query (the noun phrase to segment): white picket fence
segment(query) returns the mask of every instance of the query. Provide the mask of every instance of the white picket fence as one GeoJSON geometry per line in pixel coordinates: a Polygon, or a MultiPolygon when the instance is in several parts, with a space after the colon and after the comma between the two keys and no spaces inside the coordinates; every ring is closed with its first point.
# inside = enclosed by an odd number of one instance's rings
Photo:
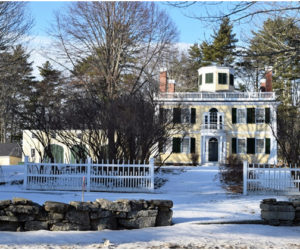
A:
{"type": "Polygon", "coordinates": [[[24,188],[30,190],[59,190],[78,191],[82,190],[91,191],[103,191],[126,192],[152,192],[154,189],[154,159],[150,159],[149,164],[137,162],[138,163],[128,164],[116,162],[108,163],[92,163],[90,157],[87,162],[78,164],[56,163],[31,163],[25,160],[25,169],[24,188]]]}
{"type": "Polygon", "coordinates": [[[262,194],[266,194],[291,195],[300,195],[300,169],[297,165],[293,165],[277,166],[273,164],[250,164],[246,161],[244,161],[243,166],[243,194],[246,195],[249,193],[262,194]]]}

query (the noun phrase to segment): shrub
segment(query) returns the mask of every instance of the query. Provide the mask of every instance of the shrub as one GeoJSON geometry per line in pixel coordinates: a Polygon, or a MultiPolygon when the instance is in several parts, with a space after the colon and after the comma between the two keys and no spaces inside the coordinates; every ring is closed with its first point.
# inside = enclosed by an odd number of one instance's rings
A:
{"type": "Polygon", "coordinates": [[[243,189],[243,163],[241,159],[240,159],[236,156],[230,155],[227,159],[227,163],[224,165],[219,167],[219,175],[220,181],[223,187],[227,190],[237,193],[242,193],[243,189]]]}
{"type": "Polygon", "coordinates": [[[191,158],[192,164],[193,166],[197,166],[198,164],[199,154],[195,153],[192,153],[190,157],[191,158]]]}

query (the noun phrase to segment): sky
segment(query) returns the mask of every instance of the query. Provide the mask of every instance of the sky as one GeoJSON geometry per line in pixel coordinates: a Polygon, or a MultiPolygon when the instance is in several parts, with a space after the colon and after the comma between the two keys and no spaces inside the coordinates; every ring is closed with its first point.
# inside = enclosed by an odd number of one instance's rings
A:
{"type": "MultiPolygon", "coordinates": [[[[31,31],[31,36],[35,38],[31,42],[30,48],[32,56],[31,57],[34,62],[34,70],[33,74],[37,76],[39,75],[37,67],[42,65],[46,60],[47,47],[50,41],[47,31],[51,30],[51,24],[55,24],[55,18],[54,13],[57,11],[63,11],[71,2],[59,1],[28,1],[28,8],[31,14],[34,19],[35,23],[31,31]]],[[[219,24],[211,24],[208,27],[207,23],[202,22],[194,18],[187,17],[187,15],[197,14],[195,15],[206,14],[204,8],[199,5],[201,4],[194,5],[187,9],[182,9],[173,7],[163,1],[157,3],[159,7],[167,12],[177,27],[179,32],[179,36],[177,41],[178,47],[186,50],[191,45],[196,42],[200,43],[205,40],[209,40],[214,31],[219,27],[219,24]]],[[[245,24],[243,25],[234,25],[234,32],[238,35],[236,36],[241,42],[244,29],[245,30],[249,30],[245,24]]],[[[219,5],[214,9],[217,11],[221,10],[223,6],[219,5]]],[[[225,2],[226,6],[231,2],[225,2]]]]}
{"type": "MultiPolygon", "coordinates": [[[[184,16],[183,11],[180,9],[167,5],[166,2],[158,2],[158,5],[167,12],[175,23],[178,28],[180,32],[178,42],[183,43],[193,43],[199,41],[204,34],[209,34],[210,32],[208,29],[204,30],[200,21],[184,16]]],[[[28,5],[30,11],[32,15],[35,20],[35,26],[33,27],[32,34],[42,36],[47,36],[47,30],[54,21],[54,11],[62,11],[70,2],[59,1],[47,2],[33,2],[29,2],[28,5]]]]}

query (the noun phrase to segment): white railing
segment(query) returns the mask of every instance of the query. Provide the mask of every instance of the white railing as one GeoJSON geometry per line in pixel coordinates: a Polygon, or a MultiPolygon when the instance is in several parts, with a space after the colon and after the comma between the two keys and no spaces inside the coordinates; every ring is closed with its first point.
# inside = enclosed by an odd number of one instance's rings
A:
{"type": "Polygon", "coordinates": [[[299,195],[300,193],[300,168],[296,165],[282,166],[278,166],[271,164],[250,164],[246,161],[244,161],[243,166],[243,192],[245,196],[249,193],[264,194],[272,193],[279,194],[287,195],[285,194],[294,195],[292,194],[299,195]]]}
{"type": "Polygon", "coordinates": [[[128,192],[152,192],[154,189],[154,160],[150,159],[149,164],[137,162],[139,163],[128,164],[116,162],[108,163],[92,163],[90,157],[86,163],[76,164],[54,163],[31,163],[25,160],[25,172],[24,185],[25,189],[36,190],[73,190],[78,191],[84,188],[87,191],[105,191],[128,192]]]}
{"type": "Polygon", "coordinates": [[[201,124],[201,130],[225,130],[225,125],[223,124],[201,124]]]}
{"type": "Polygon", "coordinates": [[[160,93],[154,98],[158,101],[162,101],[167,100],[167,101],[174,100],[185,100],[190,101],[205,100],[209,101],[214,100],[238,100],[245,101],[249,100],[251,101],[255,100],[259,101],[268,100],[275,100],[276,96],[275,97],[275,92],[224,92],[220,93],[198,92],[179,92],[169,93],[165,92],[167,93],[160,93]]]}

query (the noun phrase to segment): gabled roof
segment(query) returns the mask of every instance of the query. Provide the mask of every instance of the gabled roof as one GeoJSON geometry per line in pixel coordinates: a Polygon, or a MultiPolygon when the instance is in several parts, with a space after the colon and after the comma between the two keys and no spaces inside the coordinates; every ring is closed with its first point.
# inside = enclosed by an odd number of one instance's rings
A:
{"type": "Polygon", "coordinates": [[[0,146],[0,156],[9,156],[22,157],[22,151],[20,146],[16,143],[1,143],[0,146]]]}

